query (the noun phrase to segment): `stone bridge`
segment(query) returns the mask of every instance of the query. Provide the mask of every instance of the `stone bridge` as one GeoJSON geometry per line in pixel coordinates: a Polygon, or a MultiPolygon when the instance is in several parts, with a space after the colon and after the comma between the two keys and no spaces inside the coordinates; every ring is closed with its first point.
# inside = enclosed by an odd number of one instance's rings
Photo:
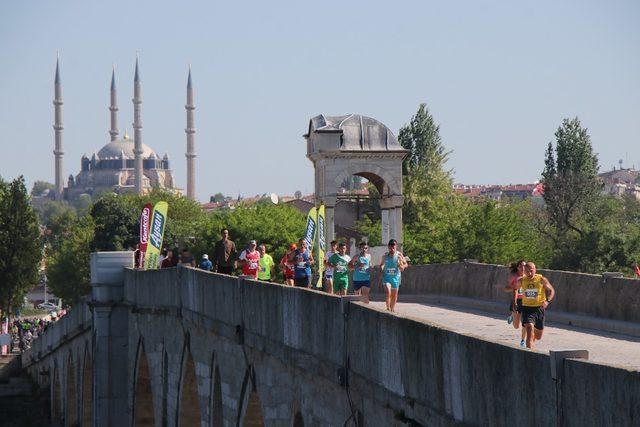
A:
{"type": "MultiPolygon", "coordinates": [[[[357,301],[316,292],[184,268],[149,271],[123,269],[132,262],[130,253],[92,254],[92,294],[34,342],[32,349],[23,355],[23,364],[40,387],[51,391],[51,420],[62,425],[126,426],[135,425],[182,426],[281,425],[285,426],[402,425],[640,425],[640,371],[581,360],[583,352],[553,353],[526,350],[453,331],[423,320],[395,315],[357,301]]],[[[507,277],[503,267],[460,264],[418,267],[406,279],[406,291],[496,303],[498,289],[507,277]],[[451,280],[468,281],[470,273],[482,274],[475,291],[451,280]]],[[[592,281],[602,297],[617,292],[631,305],[640,303],[639,282],[621,285],[599,278],[592,281]],[[630,286],[621,292],[616,286],[630,286]]],[[[630,319],[607,319],[607,308],[586,308],[604,314],[600,320],[635,331],[638,309],[609,310],[630,319]]],[[[558,288],[573,286],[568,279],[558,288]]]]}

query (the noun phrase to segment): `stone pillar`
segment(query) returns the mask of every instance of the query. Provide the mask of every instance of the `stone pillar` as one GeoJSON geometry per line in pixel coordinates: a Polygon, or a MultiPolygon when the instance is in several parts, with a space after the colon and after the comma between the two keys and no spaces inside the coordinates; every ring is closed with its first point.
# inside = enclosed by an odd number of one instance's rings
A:
{"type": "Polygon", "coordinates": [[[330,242],[335,239],[335,218],[334,220],[335,206],[337,201],[337,197],[333,196],[322,196],[316,199],[316,201],[325,205],[325,241],[328,248],[330,242]]]}
{"type": "Polygon", "coordinates": [[[383,198],[380,202],[382,217],[382,244],[385,246],[390,239],[396,239],[401,247],[403,241],[402,222],[402,208],[404,200],[404,196],[388,196],[383,198]]]}
{"type": "Polygon", "coordinates": [[[55,160],[55,198],[58,200],[62,200],[64,191],[63,170],[63,157],[64,153],[63,148],[63,114],[62,107],[64,103],[62,97],[62,87],[59,68],[59,60],[57,58],[54,85],[54,98],[53,103],[54,105],[55,119],[53,127],[55,134],[55,147],[53,152],[55,160]]]}
{"type": "Polygon", "coordinates": [[[93,353],[94,357],[93,374],[93,426],[129,425],[129,410],[127,388],[130,382],[128,367],[128,308],[122,304],[124,293],[124,268],[133,266],[133,252],[128,251],[120,252],[100,252],[91,254],[91,280],[92,294],[91,303],[93,314],[93,353]]]}

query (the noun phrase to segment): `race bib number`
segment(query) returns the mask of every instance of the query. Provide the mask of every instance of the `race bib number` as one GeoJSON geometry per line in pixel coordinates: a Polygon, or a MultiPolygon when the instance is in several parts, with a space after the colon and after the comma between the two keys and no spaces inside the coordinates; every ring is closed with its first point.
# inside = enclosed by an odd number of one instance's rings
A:
{"type": "Polygon", "coordinates": [[[347,270],[346,266],[342,265],[338,265],[336,268],[336,271],[342,273],[346,272],[347,270]]]}
{"type": "Polygon", "coordinates": [[[390,275],[395,275],[396,273],[396,268],[390,267],[392,268],[387,268],[386,273],[390,275]]]}
{"type": "Polygon", "coordinates": [[[535,289],[527,289],[529,290],[525,290],[524,294],[526,298],[537,298],[538,294],[538,291],[535,289]]]}
{"type": "Polygon", "coordinates": [[[266,270],[266,268],[265,267],[261,267],[260,270],[261,272],[265,272],[266,270]]]}
{"type": "Polygon", "coordinates": [[[298,268],[306,268],[306,264],[303,260],[302,262],[298,262],[297,264],[298,268]]]}
{"type": "Polygon", "coordinates": [[[258,268],[258,267],[257,263],[253,262],[252,261],[249,265],[249,268],[253,270],[258,268]]]}

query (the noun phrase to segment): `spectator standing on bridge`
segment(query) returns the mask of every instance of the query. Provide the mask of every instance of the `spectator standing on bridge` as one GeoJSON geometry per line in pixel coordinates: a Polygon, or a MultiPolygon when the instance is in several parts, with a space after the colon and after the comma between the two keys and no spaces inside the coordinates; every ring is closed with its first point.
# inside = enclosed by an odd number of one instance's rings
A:
{"type": "Polygon", "coordinates": [[[239,258],[242,268],[242,272],[244,276],[248,276],[254,279],[257,279],[259,267],[260,258],[260,254],[256,247],[257,245],[255,240],[251,240],[247,249],[243,250],[239,258]]]}
{"type": "Polygon", "coordinates": [[[237,253],[235,243],[229,239],[229,230],[225,228],[221,230],[222,238],[216,243],[214,251],[214,257],[213,261],[216,272],[231,275],[237,267],[237,261],[236,263],[237,253]]]}
{"type": "Polygon", "coordinates": [[[266,246],[263,244],[259,244],[258,251],[260,255],[258,276],[258,280],[266,281],[270,283],[275,276],[274,268],[275,264],[273,260],[272,256],[266,253],[266,246]]]}
{"type": "Polygon", "coordinates": [[[213,265],[211,261],[209,259],[208,254],[203,254],[202,259],[200,263],[199,268],[207,271],[211,271],[213,267],[213,265]]]}
{"type": "Polygon", "coordinates": [[[350,264],[353,271],[353,287],[356,295],[363,295],[365,304],[369,304],[370,278],[371,256],[368,252],[368,244],[362,241],[359,245],[360,253],[352,259],[350,264]]]}
{"type": "Polygon", "coordinates": [[[382,283],[385,289],[386,295],[386,306],[387,310],[394,312],[401,280],[401,273],[408,265],[404,257],[397,249],[398,244],[395,239],[391,239],[388,244],[388,252],[383,255],[380,265],[382,272],[382,283]]]}
{"type": "Polygon", "coordinates": [[[196,267],[196,263],[194,258],[193,256],[188,249],[187,250],[186,248],[182,250],[180,258],[180,264],[184,266],[187,266],[196,267]]]}
{"type": "MultiPolygon", "coordinates": [[[[510,265],[510,277],[508,285],[503,290],[510,293],[510,307],[509,305],[510,314],[507,320],[508,323],[512,323],[514,328],[517,329],[521,326],[522,299],[522,290],[520,286],[522,277],[524,277],[524,271],[526,263],[523,259],[510,265]]],[[[526,332],[524,326],[521,330],[521,340],[520,344],[523,348],[525,346],[526,332]]]]}
{"type": "Polygon", "coordinates": [[[333,254],[329,259],[329,263],[334,270],[333,287],[333,292],[341,296],[347,295],[347,291],[349,286],[349,270],[351,258],[346,253],[346,245],[344,242],[340,242],[337,248],[338,252],[333,254]]]}
{"type": "Polygon", "coordinates": [[[546,309],[553,300],[555,296],[555,290],[547,279],[536,272],[536,265],[532,262],[527,262],[524,269],[525,275],[519,279],[523,293],[522,304],[522,323],[526,330],[526,344],[527,348],[534,349],[534,340],[540,340],[543,334],[545,313],[546,309]]]}
{"type": "Polygon", "coordinates": [[[177,264],[173,254],[173,250],[167,250],[167,254],[165,258],[162,261],[160,268],[168,268],[175,267],[177,264]]]}
{"type": "Polygon", "coordinates": [[[330,250],[325,253],[324,262],[325,267],[324,272],[324,279],[326,292],[333,295],[333,278],[334,270],[332,266],[329,262],[329,260],[333,254],[337,253],[337,241],[334,240],[330,242],[330,250]]]}
{"type": "Polygon", "coordinates": [[[314,262],[313,256],[307,246],[307,241],[303,238],[298,241],[298,247],[290,256],[289,261],[294,264],[294,285],[297,287],[304,287],[309,288],[311,285],[312,276],[311,267],[314,262]]]}

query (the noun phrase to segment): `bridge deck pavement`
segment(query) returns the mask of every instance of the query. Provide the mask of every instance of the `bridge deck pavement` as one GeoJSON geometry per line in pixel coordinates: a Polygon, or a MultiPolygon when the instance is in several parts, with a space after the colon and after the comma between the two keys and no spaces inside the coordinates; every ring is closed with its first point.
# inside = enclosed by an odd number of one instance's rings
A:
{"type": "MultiPolygon", "coordinates": [[[[546,322],[543,337],[541,341],[536,342],[536,350],[547,352],[553,350],[585,349],[589,351],[589,360],[620,367],[640,371],[640,338],[619,334],[572,326],[555,324],[550,322],[546,322]]],[[[429,303],[404,302],[398,302],[396,309],[397,315],[411,318],[445,328],[452,331],[475,336],[491,341],[520,348],[520,330],[516,330],[506,322],[506,314],[502,316],[477,310],[429,303]]],[[[378,309],[385,310],[385,302],[372,301],[371,305],[378,309]]],[[[402,294],[398,300],[402,301],[402,294]]]]}

